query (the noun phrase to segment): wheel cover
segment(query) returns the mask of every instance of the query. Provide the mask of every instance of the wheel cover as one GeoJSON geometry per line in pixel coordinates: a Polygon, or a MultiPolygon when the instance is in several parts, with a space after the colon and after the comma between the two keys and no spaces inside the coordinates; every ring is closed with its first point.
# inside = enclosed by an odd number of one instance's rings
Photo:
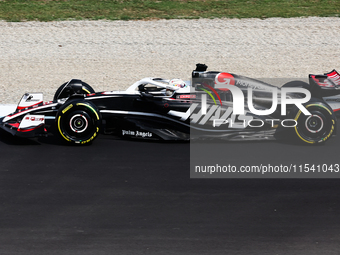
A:
{"type": "Polygon", "coordinates": [[[324,122],[322,118],[318,115],[310,115],[306,120],[305,122],[305,126],[308,131],[312,133],[316,133],[320,132],[323,128],[324,126],[324,122]]]}
{"type": "Polygon", "coordinates": [[[86,117],[84,115],[80,114],[75,114],[77,115],[72,116],[69,123],[71,130],[76,133],[83,133],[88,127],[88,121],[86,117]]]}

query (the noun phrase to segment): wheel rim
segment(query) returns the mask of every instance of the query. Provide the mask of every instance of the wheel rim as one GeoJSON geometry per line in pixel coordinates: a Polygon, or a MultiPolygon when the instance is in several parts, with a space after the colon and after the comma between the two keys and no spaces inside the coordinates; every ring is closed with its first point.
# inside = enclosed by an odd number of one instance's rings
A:
{"type": "Polygon", "coordinates": [[[314,134],[318,133],[322,130],[324,126],[324,122],[322,118],[318,115],[311,115],[306,119],[305,124],[305,126],[308,131],[314,134]]]}
{"type": "Polygon", "coordinates": [[[323,138],[325,135],[329,130],[330,124],[327,120],[326,116],[322,113],[318,111],[312,110],[310,111],[312,115],[308,116],[305,116],[301,117],[298,121],[297,128],[302,138],[306,139],[306,140],[315,142],[323,138]]]}
{"type": "Polygon", "coordinates": [[[83,133],[88,127],[88,121],[86,117],[84,115],[80,114],[75,114],[77,115],[72,116],[69,123],[71,130],[76,133],[83,133]]]}
{"type": "Polygon", "coordinates": [[[93,118],[91,116],[88,112],[81,110],[77,110],[63,117],[65,118],[61,125],[64,135],[68,137],[70,139],[76,141],[80,141],[87,140],[92,137],[94,132],[96,132],[96,129],[93,118]]]}

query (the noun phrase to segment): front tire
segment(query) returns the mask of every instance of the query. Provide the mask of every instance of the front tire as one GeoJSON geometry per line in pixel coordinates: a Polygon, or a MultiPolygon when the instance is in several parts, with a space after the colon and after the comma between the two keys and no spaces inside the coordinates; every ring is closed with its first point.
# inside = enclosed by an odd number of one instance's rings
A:
{"type": "Polygon", "coordinates": [[[99,127],[101,118],[98,110],[95,105],[91,103],[84,100],[72,100],[72,101],[65,103],[58,111],[56,118],[57,131],[61,138],[68,143],[77,144],[81,145],[91,143],[97,136],[99,131],[99,127]]]}
{"type": "Polygon", "coordinates": [[[81,85],[80,89],[76,91],[72,88],[73,83],[74,85],[75,80],[73,80],[74,82],[71,81],[70,83],[68,82],[63,83],[57,90],[54,95],[53,101],[55,101],[59,99],[67,98],[75,94],[85,94],[83,95],[95,93],[95,90],[88,84],[82,81],[78,80],[76,80],[77,83],[78,81],[81,85]]]}

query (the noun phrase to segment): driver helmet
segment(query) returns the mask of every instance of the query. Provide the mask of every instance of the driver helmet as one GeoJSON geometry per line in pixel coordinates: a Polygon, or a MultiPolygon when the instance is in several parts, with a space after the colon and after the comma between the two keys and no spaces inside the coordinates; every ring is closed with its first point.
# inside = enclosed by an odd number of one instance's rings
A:
{"type": "Polygon", "coordinates": [[[169,81],[169,85],[175,87],[182,88],[186,88],[187,86],[187,85],[183,80],[176,78],[177,79],[173,79],[169,81]]]}

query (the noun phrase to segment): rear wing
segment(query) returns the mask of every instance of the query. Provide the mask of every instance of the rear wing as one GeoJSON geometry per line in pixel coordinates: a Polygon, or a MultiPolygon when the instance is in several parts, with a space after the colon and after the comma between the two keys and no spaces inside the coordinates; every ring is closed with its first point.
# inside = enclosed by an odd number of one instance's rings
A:
{"type": "Polygon", "coordinates": [[[310,74],[309,77],[309,82],[311,87],[311,91],[313,96],[322,97],[331,96],[335,95],[340,94],[340,75],[335,69],[330,72],[322,75],[316,75],[310,74]]]}

